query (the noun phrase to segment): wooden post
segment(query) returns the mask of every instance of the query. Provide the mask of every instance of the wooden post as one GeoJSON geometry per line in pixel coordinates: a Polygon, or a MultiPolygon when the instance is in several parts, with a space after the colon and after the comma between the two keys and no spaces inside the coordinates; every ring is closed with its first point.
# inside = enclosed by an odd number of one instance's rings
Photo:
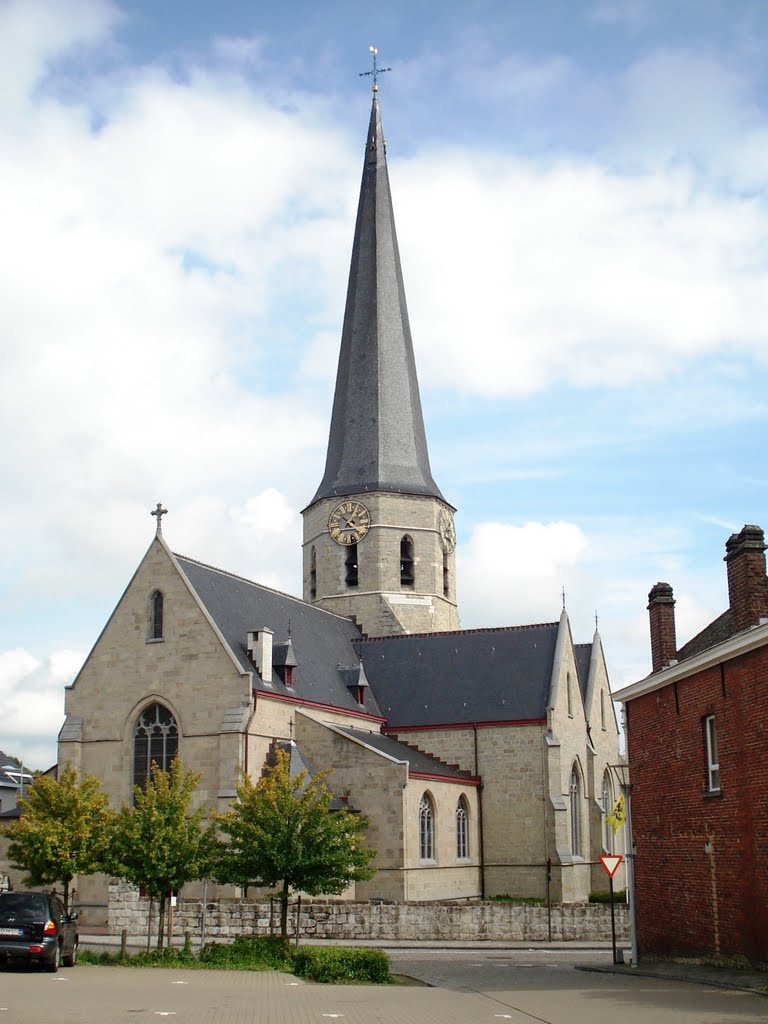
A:
{"type": "Polygon", "coordinates": [[[128,929],[124,927],[121,931],[121,939],[120,958],[125,959],[127,955],[127,939],[128,929]]]}

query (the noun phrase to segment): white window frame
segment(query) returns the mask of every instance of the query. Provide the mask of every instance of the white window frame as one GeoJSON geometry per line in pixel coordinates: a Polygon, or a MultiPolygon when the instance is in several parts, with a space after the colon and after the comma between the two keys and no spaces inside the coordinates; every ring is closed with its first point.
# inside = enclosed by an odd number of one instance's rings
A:
{"type": "Polygon", "coordinates": [[[707,774],[707,790],[711,793],[721,792],[720,773],[715,715],[710,715],[705,717],[705,739],[707,774]]]}
{"type": "Polygon", "coordinates": [[[465,860],[469,859],[469,834],[468,819],[469,817],[466,802],[462,796],[457,803],[456,814],[456,855],[458,860],[465,860]]]}
{"type": "Polygon", "coordinates": [[[419,814],[419,856],[421,861],[435,861],[435,836],[434,821],[435,817],[433,801],[428,793],[424,793],[420,801],[419,814]]]}

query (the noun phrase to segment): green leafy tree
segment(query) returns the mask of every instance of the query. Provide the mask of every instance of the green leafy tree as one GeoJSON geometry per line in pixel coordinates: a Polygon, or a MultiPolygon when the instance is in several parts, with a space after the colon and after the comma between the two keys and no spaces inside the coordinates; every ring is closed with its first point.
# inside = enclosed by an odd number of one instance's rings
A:
{"type": "Polygon", "coordinates": [[[375,871],[367,866],[376,852],[363,845],[369,821],[346,810],[330,811],[332,796],[324,782],[327,771],[311,779],[304,770],[291,780],[289,754],[277,749],[275,763],[268,767],[257,782],[245,776],[237,790],[237,799],[228,812],[216,816],[220,829],[229,839],[223,845],[217,874],[219,880],[245,887],[251,885],[280,887],[281,913],[281,935],[286,939],[288,902],[291,891],[313,895],[341,893],[353,881],[371,878],[375,871]]]}
{"type": "Polygon", "coordinates": [[[80,781],[74,768],[68,764],[58,779],[43,775],[38,776],[18,804],[22,815],[3,833],[10,838],[8,857],[14,867],[27,872],[23,884],[35,886],[62,884],[65,907],[69,910],[71,894],[71,882],[76,875],[89,875],[103,869],[108,850],[110,823],[114,815],[108,806],[108,796],[101,791],[99,780],[91,776],[80,781]]]}
{"type": "Polygon", "coordinates": [[[159,900],[159,921],[157,945],[160,949],[164,941],[164,922],[167,896],[189,882],[209,875],[216,849],[215,826],[203,827],[205,807],[190,813],[190,806],[200,775],[183,769],[180,759],[176,757],[168,771],[162,771],[154,762],[146,788],[134,787],[134,806],[123,805],[114,820],[109,868],[111,872],[146,891],[150,899],[148,926],[148,946],[151,926],[152,907],[155,900],[159,900]]]}

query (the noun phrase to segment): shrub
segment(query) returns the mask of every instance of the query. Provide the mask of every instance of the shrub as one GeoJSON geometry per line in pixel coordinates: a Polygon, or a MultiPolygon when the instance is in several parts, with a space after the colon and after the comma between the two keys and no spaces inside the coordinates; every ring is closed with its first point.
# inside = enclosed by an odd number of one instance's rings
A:
{"type": "Polygon", "coordinates": [[[199,960],[202,965],[212,968],[247,970],[291,970],[292,964],[291,950],[289,944],[280,937],[240,935],[231,943],[222,944],[216,943],[208,943],[200,953],[199,960]]]}
{"type": "Polygon", "coordinates": [[[494,895],[487,899],[492,902],[505,902],[523,905],[539,905],[546,902],[544,898],[537,897],[514,896],[507,894],[494,895]]]}
{"type": "Polygon", "coordinates": [[[352,947],[331,947],[303,946],[295,950],[293,956],[293,972],[298,975],[321,983],[357,982],[386,983],[390,982],[389,959],[385,953],[380,950],[352,947]]]}
{"type": "MultiPolygon", "coordinates": [[[[590,893],[588,899],[589,903],[604,904],[609,904],[611,901],[611,895],[610,891],[597,891],[590,893]]],[[[626,903],[626,890],[615,890],[613,893],[613,903],[626,903]]]]}

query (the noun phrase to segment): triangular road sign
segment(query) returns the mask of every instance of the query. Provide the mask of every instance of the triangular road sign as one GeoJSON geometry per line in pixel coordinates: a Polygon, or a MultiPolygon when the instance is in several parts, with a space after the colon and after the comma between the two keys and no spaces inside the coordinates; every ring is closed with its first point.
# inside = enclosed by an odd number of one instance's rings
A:
{"type": "Polygon", "coordinates": [[[623,859],[623,855],[600,855],[599,859],[604,869],[610,878],[612,878],[616,872],[623,859]]]}

